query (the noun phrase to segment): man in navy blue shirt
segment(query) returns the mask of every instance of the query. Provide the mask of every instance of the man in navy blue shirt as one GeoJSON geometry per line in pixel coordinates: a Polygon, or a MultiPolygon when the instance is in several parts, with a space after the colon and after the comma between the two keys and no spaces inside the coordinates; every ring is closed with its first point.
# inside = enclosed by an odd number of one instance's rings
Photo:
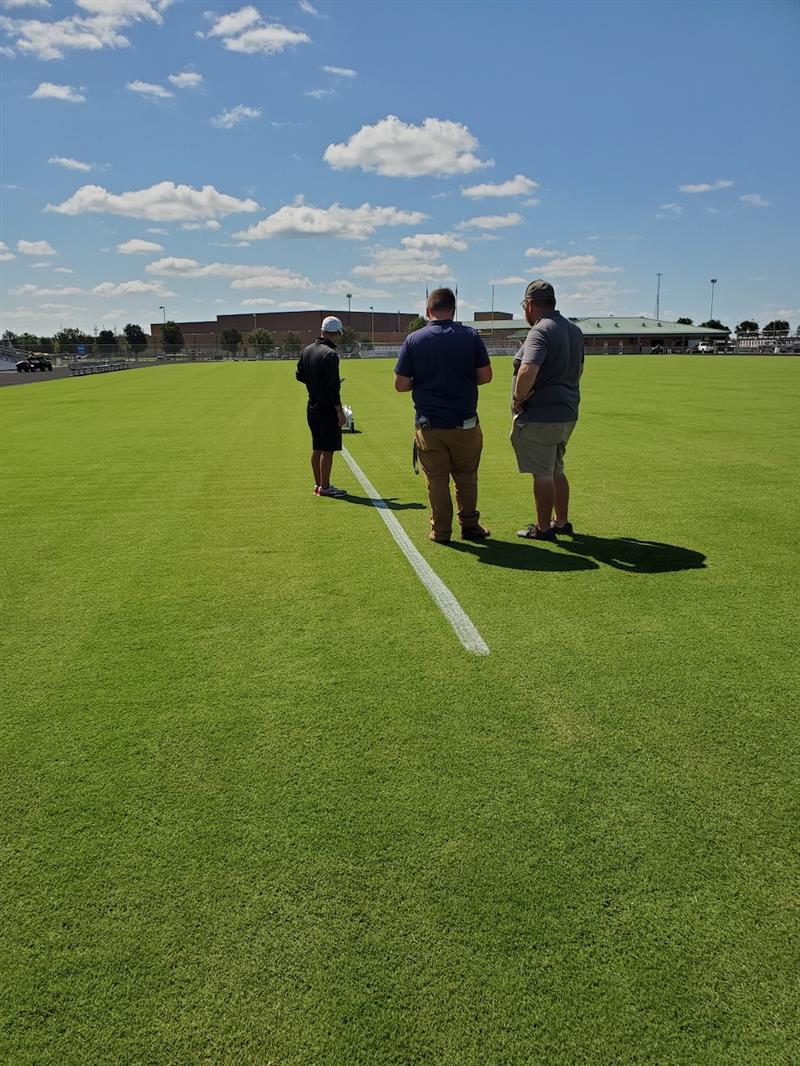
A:
{"type": "Polygon", "coordinates": [[[492,367],[483,341],[474,330],[454,321],[456,304],[454,293],[449,288],[439,288],[429,294],[426,312],[428,325],[408,336],[403,344],[395,370],[395,387],[398,392],[412,392],[416,415],[416,441],[420,462],[426,477],[431,510],[431,540],[448,544],[452,534],[453,505],[450,490],[450,477],[454,483],[462,539],[483,540],[490,532],[480,525],[477,504],[477,476],[483,441],[477,414],[478,386],[492,381],[492,367]]]}

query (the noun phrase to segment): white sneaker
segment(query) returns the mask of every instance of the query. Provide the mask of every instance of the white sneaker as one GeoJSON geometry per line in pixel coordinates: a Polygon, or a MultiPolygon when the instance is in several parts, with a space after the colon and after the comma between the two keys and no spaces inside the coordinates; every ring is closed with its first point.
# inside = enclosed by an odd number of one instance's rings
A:
{"type": "Polygon", "coordinates": [[[326,488],[318,488],[317,495],[322,496],[339,498],[347,495],[347,491],[331,484],[326,488]]]}

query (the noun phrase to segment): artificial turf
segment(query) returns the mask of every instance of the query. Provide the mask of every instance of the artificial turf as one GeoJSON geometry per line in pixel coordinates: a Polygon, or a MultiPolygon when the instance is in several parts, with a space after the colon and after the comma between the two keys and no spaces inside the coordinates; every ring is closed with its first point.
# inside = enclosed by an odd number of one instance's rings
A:
{"type": "Polygon", "coordinates": [[[513,531],[533,519],[529,485],[516,473],[508,438],[509,360],[495,360],[495,381],[480,391],[485,446],[480,485],[482,518],[494,533],[487,544],[430,545],[422,482],[410,469],[410,398],[392,393],[390,361],[345,362],[345,392],[361,431],[345,443],[491,647],[485,659],[464,652],[340,458],[333,479],[353,491],[341,502],[312,496],[303,396],[288,363],[170,366],[3,391],[3,661],[0,1059],[11,1063],[494,1064],[796,1063],[798,1043],[797,492],[800,361],[768,358],[600,357],[588,360],[581,421],[568,451],[577,537],[552,544],[518,541],[513,531]]]}

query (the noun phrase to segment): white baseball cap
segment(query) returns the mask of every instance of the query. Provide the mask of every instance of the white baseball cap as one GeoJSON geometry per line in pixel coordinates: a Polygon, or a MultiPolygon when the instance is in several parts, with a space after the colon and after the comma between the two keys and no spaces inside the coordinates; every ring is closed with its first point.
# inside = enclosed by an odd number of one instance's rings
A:
{"type": "Polygon", "coordinates": [[[321,328],[323,332],[336,333],[343,333],[343,326],[341,321],[339,318],[332,316],[327,316],[322,322],[321,328]]]}

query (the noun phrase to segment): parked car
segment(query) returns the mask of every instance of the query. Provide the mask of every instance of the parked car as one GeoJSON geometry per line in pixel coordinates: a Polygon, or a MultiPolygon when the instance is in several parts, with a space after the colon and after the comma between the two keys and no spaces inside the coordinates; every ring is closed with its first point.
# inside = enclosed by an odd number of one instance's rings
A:
{"type": "Polygon", "coordinates": [[[714,344],[711,342],[700,342],[697,346],[696,350],[700,353],[713,353],[715,350],[714,344]]]}
{"type": "Polygon", "coordinates": [[[17,372],[34,372],[39,371],[44,372],[53,370],[52,362],[47,358],[40,356],[29,356],[15,363],[17,372]]]}

